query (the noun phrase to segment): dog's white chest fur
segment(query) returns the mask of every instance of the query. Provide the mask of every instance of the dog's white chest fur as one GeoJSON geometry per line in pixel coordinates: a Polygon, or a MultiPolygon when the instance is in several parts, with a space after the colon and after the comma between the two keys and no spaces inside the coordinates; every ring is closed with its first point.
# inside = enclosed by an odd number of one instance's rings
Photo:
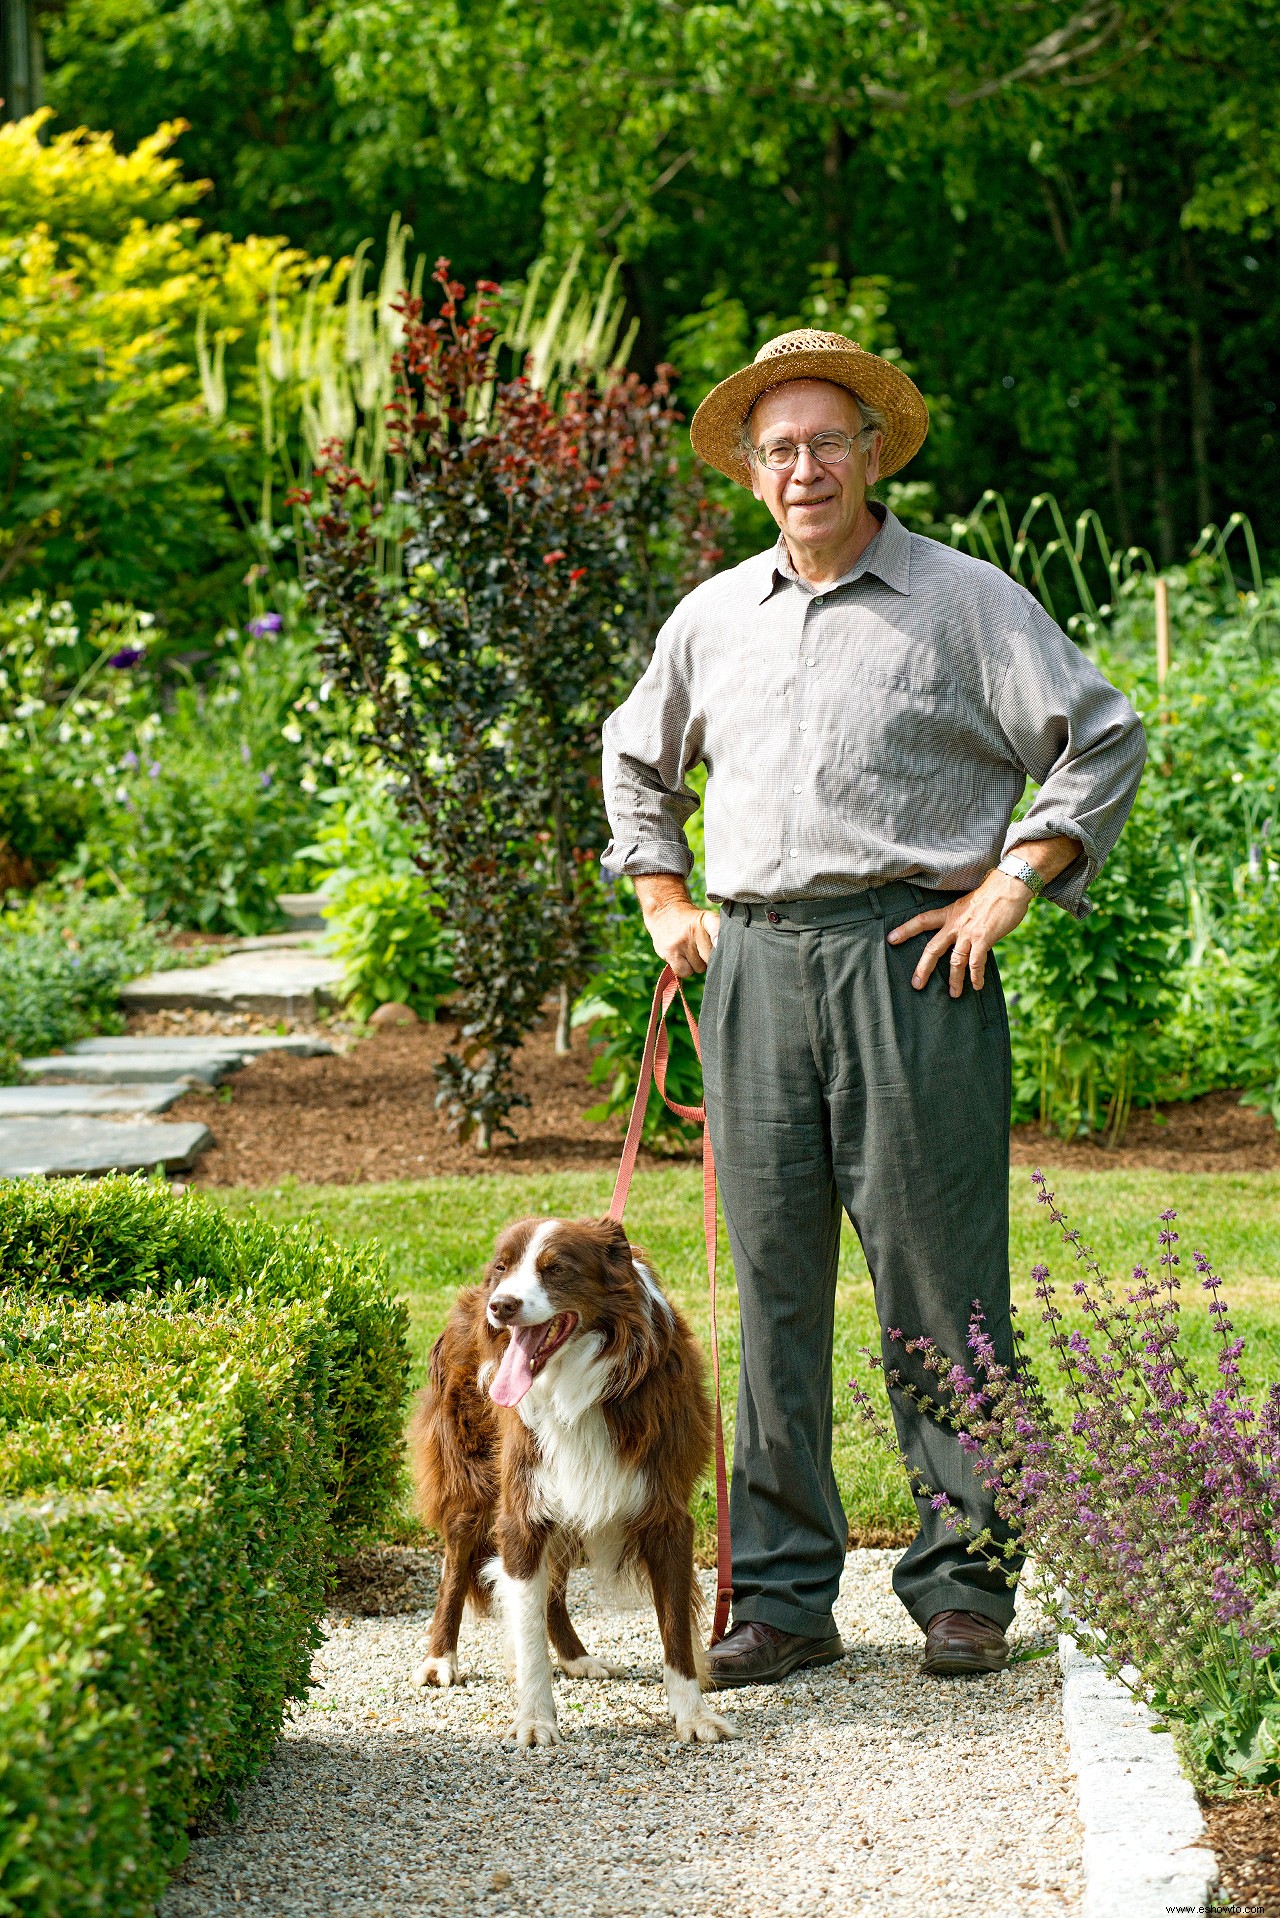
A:
{"type": "Polygon", "coordinates": [[[554,1359],[520,1403],[519,1412],[537,1442],[540,1460],[534,1474],[535,1496],[547,1519],[575,1528],[587,1540],[636,1517],[645,1506],[647,1490],[643,1474],[623,1464],[617,1456],[600,1403],[608,1382],[608,1368],[599,1357],[601,1340],[595,1335],[579,1339],[554,1359]]]}

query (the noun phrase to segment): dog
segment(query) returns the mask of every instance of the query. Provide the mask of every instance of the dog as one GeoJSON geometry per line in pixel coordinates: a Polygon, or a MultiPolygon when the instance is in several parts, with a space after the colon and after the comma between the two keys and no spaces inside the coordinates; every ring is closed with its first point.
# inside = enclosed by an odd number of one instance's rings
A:
{"type": "Polygon", "coordinates": [[[706,1704],[699,1681],[701,1604],[694,1571],[690,1495],[711,1454],[713,1427],[701,1352],[688,1326],[616,1222],[530,1218],[503,1230],[482,1284],[463,1290],[432,1353],[428,1383],[417,1402],[409,1438],[420,1516],[444,1538],[445,1562],[426,1655],[414,1682],[444,1686],[458,1682],[457,1641],[465,1603],[484,1613],[496,1596],[506,1629],[517,1706],[510,1734],[521,1747],[560,1744],[548,1636],[561,1671],[571,1678],[607,1678],[619,1672],[587,1653],[569,1617],[566,1592],[569,1569],[584,1559],[607,1580],[620,1574],[650,1587],[663,1646],[665,1690],[677,1737],[710,1743],[737,1736],[734,1726],[706,1704]]]}

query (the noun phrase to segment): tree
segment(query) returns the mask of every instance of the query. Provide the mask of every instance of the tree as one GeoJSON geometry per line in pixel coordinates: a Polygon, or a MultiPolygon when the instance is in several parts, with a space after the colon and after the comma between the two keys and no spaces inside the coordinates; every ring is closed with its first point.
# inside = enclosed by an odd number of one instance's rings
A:
{"type": "Polygon", "coordinates": [[[170,149],[181,127],[166,124],[126,155],[105,135],[63,134],[43,142],[48,109],[0,129],[0,587],[71,601],[83,621],[104,602],[131,601],[155,611],[182,637],[218,626],[250,557],[227,490],[253,492],[236,471],[254,465],[251,435],[237,418],[213,419],[202,401],[193,344],[200,321],[254,363],[259,310],[269,289],[286,298],[312,264],[277,241],[234,243],[223,233],[203,231],[190,211],[203,189],[184,179],[170,149]]]}
{"type": "Polygon", "coordinates": [[[883,277],[900,344],[926,391],[951,403],[910,474],[934,484],[947,511],[966,511],[988,483],[1020,498],[1050,487],[1070,511],[1096,504],[1123,540],[1141,540],[1166,561],[1231,506],[1245,507],[1265,533],[1278,521],[1275,405],[1280,268],[1274,236],[1280,91],[1275,68],[1277,0],[1192,0],[1173,8],[1132,0],[1039,0],[997,9],[965,0],[814,0],[799,11],[782,0],[621,0],[612,8],[506,0],[316,0],[249,8],[246,0],[143,0],[128,12],[69,0],[64,38],[51,31],[50,95],[68,112],[103,117],[182,110],[194,121],[192,153],[214,178],[218,215],[237,232],[262,219],[334,251],[402,211],[427,250],[447,250],[493,278],[519,277],[535,253],[584,245],[598,272],[615,255],[641,326],[635,363],[643,370],[675,352],[676,328],[715,290],[742,303],[753,339],[769,317],[795,313],[817,262],[847,278],[883,277]],[[293,87],[314,87],[313,155],[289,145],[306,116],[283,109],[293,87]],[[274,168],[275,197],[266,209],[254,183],[274,168]]]}
{"type": "Polygon", "coordinates": [[[313,514],[310,587],[328,668],[364,718],[370,742],[398,777],[400,803],[423,841],[419,862],[439,898],[451,933],[462,1046],[439,1066],[440,1101],[464,1137],[475,1130],[483,1150],[522,1099],[512,1083],[512,1054],[539,1017],[547,994],[560,991],[564,1027],[569,1002],[589,974],[595,941],[601,723],[666,608],[688,550],[714,558],[698,492],[681,484],[669,444],[675,420],[665,368],[650,388],[632,375],[578,386],[554,404],[525,378],[499,379],[491,318],[499,288],[481,281],[469,309],[443,261],[434,274],[443,294],[440,317],[424,322],[419,300],[408,299],[393,452],[405,469],[397,497],[403,569],[379,570],[379,545],[388,548],[374,484],[334,456],[313,514]]]}

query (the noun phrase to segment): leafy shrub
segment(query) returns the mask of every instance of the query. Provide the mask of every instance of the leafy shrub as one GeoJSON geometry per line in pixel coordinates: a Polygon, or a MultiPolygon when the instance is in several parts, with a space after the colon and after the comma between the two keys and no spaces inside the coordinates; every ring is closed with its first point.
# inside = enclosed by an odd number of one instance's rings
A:
{"type": "Polygon", "coordinates": [[[237,600],[250,542],[227,494],[254,459],[253,435],[241,423],[246,413],[257,424],[256,337],[263,304],[289,304],[315,266],[280,240],[202,232],[190,210],[206,189],[183,178],[171,148],[181,123],[167,123],[127,155],[116,152],[111,134],[75,130],[47,137],[43,111],[0,128],[0,470],[7,476],[0,511],[0,567],[16,588],[73,601],[83,616],[104,601],[126,600],[153,607],[180,636],[216,624],[237,600]],[[250,396],[235,424],[206,405],[193,350],[198,329],[216,341],[219,363],[250,396]]]}
{"type": "Polygon", "coordinates": [[[17,1077],[19,1057],[43,1054],[93,1033],[123,1029],[116,1002],[123,981],[155,966],[162,949],[156,933],[144,923],[140,907],[131,899],[92,900],[74,891],[62,894],[47,892],[0,913],[0,1080],[17,1077]]]}
{"type": "MultiPolygon", "coordinates": [[[[1079,1262],[1072,1330],[1044,1265],[1033,1270],[1042,1318],[1071,1409],[1065,1424],[1055,1415],[1027,1357],[1025,1336],[1014,1322],[1019,1357],[1012,1371],[998,1363],[981,1316],[975,1312],[965,1364],[921,1337],[904,1342],[938,1382],[935,1399],[889,1371],[890,1386],[955,1429],[1014,1536],[999,1547],[915,1474],[915,1486],[996,1569],[1021,1549],[1035,1554],[1049,1611],[1117,1676],[1134,1667],[1134,1688],[1175,1728],[1198,1780],[1213,1789],[1280,1783],[1280,1384],[1256,1404],[1244,1387],[1242,1338],[1235,1336],[1218,1278],[1203,1253],[1193,1254],[1216,1342],[1216,1378],[1203,1379],[1186,1352],[1173,1211],[1163,1213],[1157,1276],[1138,1266],[1121,1299],[1036,1173],[1037,1193],[1079,1262]]],[[[863,1386],[850,1382],[861,1415],[891,1451],[897,1446],[863,1386]]]]}
{"type": "MultiPolygon", "coordinates": [[[[618,881],[606,922],[608,940],[603,963],[586,985],[573,1011],[573,1025],[587,1027],[592,1041],[600,1041],[589,1070],[593,1085],[603,1088],[604,1098],[585,1115],[597,1121],[630,1111],[634,1099],[656,982],[661,969],[630,881],[618,881]]],[[[669,1053],[666,1089],[677,1103],[699,1105],[702,1100],[702,1072],[683,1012],[677,1004],[667,1018],[669,1053]]],[[[650,1091],[642,1137],[652,1147],[664,1139],[692,1137],[695,1129],[671,1113],[654,1086],[650,1091]]],[[[703,980],[696,976],[683,983],[695,1020],[701,1005],[703,980]]]]}
{"type": "Polygon", "coordinates": [[[403,577],[389,577],[381,558],[398,528],[370,503],[371,480],[336,458],[326,473],[326,504],[311,517],[310,583],[328,670],[361,713],[415,825],[452,934],[463,1044],[437,1067],[441,1101],[463,1137],[475,1132],[482,1149],[518,1103],[510,1060],[554,990],[573,996],[588,974],[594,949],[601,729],[624,674],[653,632],[673,553],[686,565],[702,523],[697,492],[683,487],[670,449],[675,417],[665,368],[651,389],[628,375],[562,393],[554,404],[526,380],[499,380],[492,319],[498,287],[482,280],[471,305],[440,263],[441,316],[425,323],[419,298],[407,300],[392,453],[405,465],[395,498],[403,540],[403,577]]]}
{"type": "Polygon", "coordinates": [[[40,1298],[10,1290],[0,1303],[0,1787],[8,1834],[0,1853],[0,1909],[67,1918],[93,1913],[149,1914],[167,1871],[185,1855],[187,1824],[263,1761],[278,1733],[287,1701],[304,1695],[324,1601],[332,1431],[329,1367],[334,1328],[321,1301],[215,1303],[203,1286],[165,1301],[40,1298]]]}
{"type": "Polygon", "coordinates": [[[127,607],[104,607],[83,635],[67,602],[48,603],[39,594],[0,603],[0,893],[13,884],[33,884],[72,856],[99,804],[92,772],[125,746],[141,716],[137,679],[114,662],[142,656],[150,618],[127,607]]]}
{"type": "Polygon", "coordinates": [[[314,845],[303,852],[321,866],[321,886],[331,903],[326,912],[330,951],[344,963],[343,991],[348,1010],[366,1020],[380,1003],[407,1003],[426,1020],[434,1017],[437,999],[452,989],[451,942],[439,919],[442,902],[429,888],[415,857],[413,838],[383,780],[353,773],[340,786],[321,796],[326,812],[314,845]]]}
{"type": "Polygon", "coordinates": [[[405,1307],[388,1296],[383,1262],[376,1253],[344,1250],[308,1222],[282,1229],[251,1213],[236,1220],[196,1192],[178,1199],[156,1182],[114,1176],[89,1185],[16,1181],[0,1185],[0,1265],[7,1286],[19,1292],[115,1301],[146,1294],[191,1296],[201,1284],[210,1298],[248,1296],[265,1306],[306,1300],[321,1309],[332,1327],[329,1387],[334,1442],[327,1482],[335,1534],[354,1540],[376,1525],[396,1497],[401,1454],[401,1414],[408,1367],[405,1307]]]}
{"type": "Polygon", "coordinates": [[[1178,873],[1150,808],[1139,801],[1112,856],[1090,889],[1096,910],[1081,922],[1048,904],[1037,904],[998,951],[1009,1003],[1016,1117],[1033,1118],[1068,1137],[1101,1129],[1118,1142],[1135,1098],[1153,1099],[1166,1075],[1169,1057],[1168,1026],[1176,1005],[1177,941],[1185,921],[1175,895],[1178,873]]]}
{"type": "Polygon", "coordinates": [[[142,900],[149,915],[183,928],[248,935],[269,931],[281,921],[276,897],[294,873],[296,856],[313,829],[316,813],[313,751],[299,723],[299,711],[320,703],[310,697],[311,656],[305,633],[278,633],[279,615],[274,624],[246,642],[227,646],[208,684],[186,683],[173,694],[171,711],[149,717],[123,751],[97,775],[103,803],[75,867],[96,886],[122,888],[142,900]]]}

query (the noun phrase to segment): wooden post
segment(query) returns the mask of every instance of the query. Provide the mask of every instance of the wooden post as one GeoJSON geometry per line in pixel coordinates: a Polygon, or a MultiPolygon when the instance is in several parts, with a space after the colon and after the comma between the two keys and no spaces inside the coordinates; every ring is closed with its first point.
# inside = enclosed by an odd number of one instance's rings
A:
{"type": "Polygon", "coordinates": [[[1167,582],[1164,577],[1157,575],[1154,586],[1155,600],[1156,652],[1157,690],[1163,691],[1170,667],[1171,656],[1170,643],[1170,631],[1167,582]]]}

